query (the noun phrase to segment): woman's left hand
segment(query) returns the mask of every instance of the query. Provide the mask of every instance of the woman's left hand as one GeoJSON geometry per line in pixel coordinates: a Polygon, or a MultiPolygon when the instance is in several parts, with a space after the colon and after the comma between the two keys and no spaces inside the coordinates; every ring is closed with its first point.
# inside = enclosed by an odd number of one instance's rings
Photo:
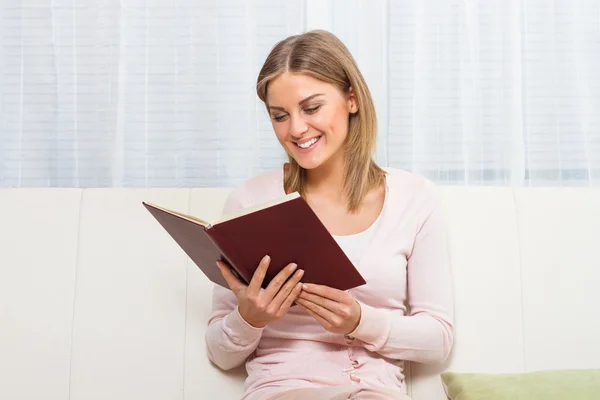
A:
{"type": "Polygon", "coordinates": [[[304,284],[301,292],[295,302],[318,321],[326,330],[334,333],[346,335],[352,332],[358,327],[361,317],[361,308],[359,303],[349,293],[326,286],[314,284],[304,284]]]}

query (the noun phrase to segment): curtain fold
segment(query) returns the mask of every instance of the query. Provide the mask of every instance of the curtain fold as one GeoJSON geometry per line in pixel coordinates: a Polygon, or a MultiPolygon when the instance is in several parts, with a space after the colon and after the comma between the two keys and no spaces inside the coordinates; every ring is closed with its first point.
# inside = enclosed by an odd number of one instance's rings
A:
{"type": "Polygon", "coordinates": [[[296,0],[283,2],[270,0],[175,0],[168,2],[156,0],[0,0],[0,187],[231,187],[258,173],[280,166],[286,159],[274,135],[264,107],[256,97],[254,87],[259,68],[273,45],[280,39],[312,28],[328,29],[340,37],[353,54],[370,87],[378,111],[379,135],[376,158],[381,165],[402,168],[421,173],[440,184],[534,186],[600,186],[600,0],[432,0],[428,2],[407,0],[296,0]]]}

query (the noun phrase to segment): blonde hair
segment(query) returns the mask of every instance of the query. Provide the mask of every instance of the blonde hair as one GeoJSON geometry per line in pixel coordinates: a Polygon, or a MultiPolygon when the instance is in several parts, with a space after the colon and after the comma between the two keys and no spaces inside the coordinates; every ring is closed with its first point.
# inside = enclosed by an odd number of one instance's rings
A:
{"type": "MultiPolygon", "coordinates": [[[[386,173],[374,162],[372,155],[376,146],[377,125],[375,109],[369,89],[352,56],[344,44],[332,33],[321,30],[315,30],[286,38],[275,45],[266,59],[257,79],[257,95],[268,106],[266,101],[269,82],[287,71],[304,74],[333,85],[344,93],[348,93],[351,87],[358,105],[358,112],[349,115],[348,133],[345,144],[344,185],[343,189],[349,211],[353,212],[357,211],[367,193],[372,189],[383,185],[386,173]]],[[[305,194],[306,182],[306,171],[288,154],[290,165],[285,175],[284,188],[287,193],[297,191],[301,194],[305,194]]]]}

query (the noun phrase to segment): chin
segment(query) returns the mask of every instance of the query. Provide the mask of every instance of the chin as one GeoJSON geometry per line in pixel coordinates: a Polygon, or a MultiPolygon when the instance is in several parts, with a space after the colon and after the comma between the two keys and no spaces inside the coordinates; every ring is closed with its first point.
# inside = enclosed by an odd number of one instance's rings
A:
{"type": "Polygon", "coordinates": [[[288,156],[291,156],[296,163],[302,168],[306,170],[310,170],[315,169],[319,167],[323,164],[323,160],[306,157],[301,156],[303,155],[292,154],[288,153],[288,156]]]}
{"type": "Polygon", "coordinates": [[[308,162],[298,162],[297,158],[296,161],[300,167],[301,167],[306,170],[312,170],[317,168],[322,165],[322,163],[308,162]]]}

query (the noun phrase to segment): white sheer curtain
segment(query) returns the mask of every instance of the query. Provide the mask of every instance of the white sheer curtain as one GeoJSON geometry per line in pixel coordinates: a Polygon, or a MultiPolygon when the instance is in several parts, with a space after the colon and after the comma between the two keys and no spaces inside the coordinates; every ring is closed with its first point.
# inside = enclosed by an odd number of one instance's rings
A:
{"type": "Polygon", "coordinates": [[[419,172],[442,184],[537,186],[600,186],[600,0],[437,0],[421,1],[309,0],[281,1],[119,0],[0,0],[0,187],[61,186],[73,187],[198,186],[231,186],[256,173],[276,167],[285,159],[253,89],[257,72],[269,49],[281,38],[309,29],[328,29],[340,37],[352,51],[371,88],[378,109],[379,125],[378,162],[419,172]]]}
{"type": "Polygon", "coordinates": [[[378,157],[382,164],[417,171],[442,184],[534,186],[600,186],[600,0],[450,0],[367,2],[359,0],[334,0],[326,3],[312,2],[320,18],[310,28],[324,26],[340,36],[355,55],[373,90],[378,108],[381,134],[378,157]]]}
{"type": "Polygon", "coordinates": [[[157,187],[231,186],[250,175],[282,163],[284,155],[268,130],[266,113],[256,100],[254,87],[259,68],[272,45],[280,39],[304,29],[303,1],[243,0],[216,1],[196,0],[58,0],[32,1],[0,0],[0,186],[157,187]]]}

